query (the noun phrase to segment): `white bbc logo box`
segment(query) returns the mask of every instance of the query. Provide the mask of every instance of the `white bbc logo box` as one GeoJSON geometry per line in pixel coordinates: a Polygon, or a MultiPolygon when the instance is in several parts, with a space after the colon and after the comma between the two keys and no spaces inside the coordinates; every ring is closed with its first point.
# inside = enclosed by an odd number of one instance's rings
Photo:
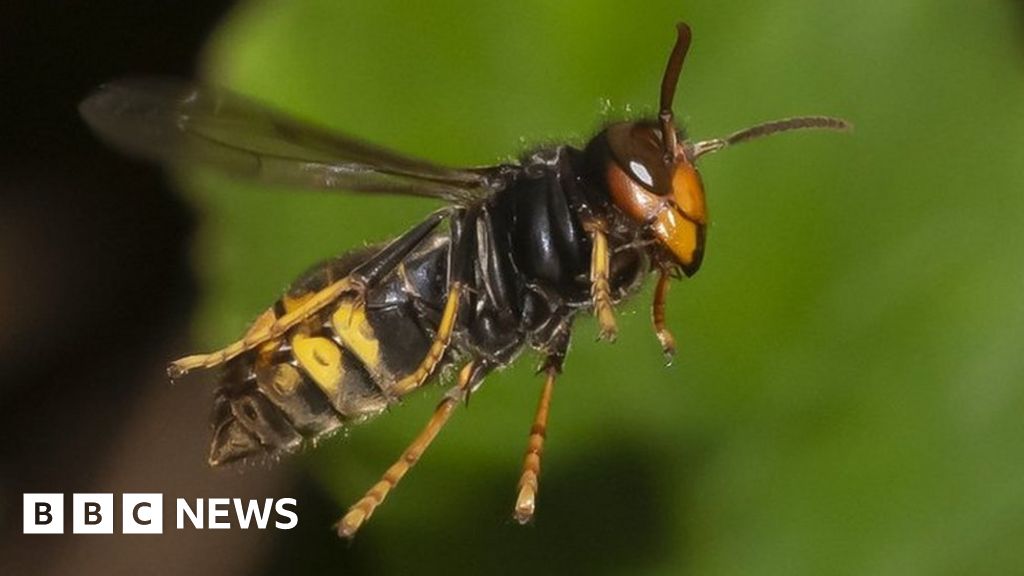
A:
{"type": "Polygon", "coordinates": [[[122,497],[122,534],[161,534],[163,530],[163,495],[158,493],[124,493],[122,497]]]}
{"type": "Polygon", "coordinates": [[[64,529],[64,520],[63,511],[64,495],[59,493],[39,493],[35,494],[23,494],[23,533],[28,534],[62,534],[64,529]]]}
{"type": "MultiPolygon", "coordinates": [[[[114,530],[114,495],[109,493],[95,493],[79,494],[72,494],[72,532],[76,534],[112,534],[114,530]]],[[[121,531],[126,534],[161,534],[163,530],[163,495],[158,493],[124,493],[121,503],[122,516],[121,531]]],[[[23,534],[64,534],[64,495],[57,493],[23,494],[23,534]]]]}

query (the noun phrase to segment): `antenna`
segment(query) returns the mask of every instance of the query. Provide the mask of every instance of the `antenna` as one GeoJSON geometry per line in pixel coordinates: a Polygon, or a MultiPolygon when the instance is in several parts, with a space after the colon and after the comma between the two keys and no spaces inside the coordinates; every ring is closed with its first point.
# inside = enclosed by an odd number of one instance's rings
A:
{"type": "Polygon", "coordinates": [[[687,24],[680,22],[677,26],[677,39],[669,58],[661,86],[659,116],[666,164],[670,164],[674,161],[677,139],[672,106],[680,72],[691,42],[691,30],[687,24]]]}
{"type": "Polygon", "coordinates": [[[848,131],[854,129],[851,123],[839,118],[824,116],[805,116],[785,119],[762,123],[733,133],[724,138],[718,138],[698,142],[693,145],[692,156],[694,160],[705,154],[716,152],[728,146],[778,133],[795,130],[810,129],[825,129],[839,131],[848,131]]]}

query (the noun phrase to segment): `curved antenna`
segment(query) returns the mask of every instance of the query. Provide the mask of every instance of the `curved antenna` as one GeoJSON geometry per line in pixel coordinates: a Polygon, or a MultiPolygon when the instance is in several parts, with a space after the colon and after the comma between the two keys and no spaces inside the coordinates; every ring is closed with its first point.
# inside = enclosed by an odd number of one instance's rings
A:
{"type": "Polygon", "coordinates": [[[680,72],[691,42],[691,29],[686,23],[680,22],[677,26],[677,39],[668,61],[661,85],[659,118],[661,126],[666,164],[673,163],[677,143],[677,139],[672,106],[680,72]]]}
{"type": "Polygon", "coordinates": [[[839,118],[824,116],[805,116],[785,119],[762,123],[733,133],[723,138],[718,138],[698,142],[692,146],[692,156],[694,160],[705,154],[716,152],[726,147],[750,140],[778,133],[795,130],[810,129],[825,129],[839,131],[848,131],[853,129],[852,124],[839,118]]]}

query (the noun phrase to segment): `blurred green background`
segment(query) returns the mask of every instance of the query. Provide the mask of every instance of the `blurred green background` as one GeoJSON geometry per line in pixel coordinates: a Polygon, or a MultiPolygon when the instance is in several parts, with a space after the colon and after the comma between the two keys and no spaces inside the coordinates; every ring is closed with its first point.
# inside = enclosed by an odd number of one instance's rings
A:
{"type": "MultiPolygon", "coordinates": [[[[565,142],[581,145],[607,121],[652,113],[676,20],[690,22],[695,38],[676,98],[676,112],[696,138],[716,137],[756,122],[801,114],[841,115],[857,125],[854,134],[802,133],[744,145],[701,161],[712,221],[705,264],[697,277],[673,285],[668,320],[681,345],[676,363],[666,369],[649,324],[650,287],[619,311],[620,335],[615,345],[596,343],[593,321],[583,319],[554,397],[535,525],[523,528],[510,521],[516,483],[540,385],[532,355],[489,379],[352,544],[372,572],[438,574],[469,569],[493,573],[898,574],[1019,573],[1024,565],[1024,353],[1024,43],[1012,3],[941,0],[922,2],[773,0],[758,3],[525,1],[499,3],[302,0],[242,4],[210,40],[205,76],[314,122],[451,166],[504,162],[536,146],[565,142]]],[[[257,189],[203,175],[181,175],[204,220],[194,254],[207,292],[195,330],[203,348],[231,341],[301,271],[322,258],[399,234],[433,208],[431,201],[257,189]]],[[[423,425],[441,392],[434,386],[385,416],[301,456],[337,504],[313,530],[319,533],[373,483],[423,425]]],[[[332,551],[295,540],[287,568],[312,571],[332,551]]]]}

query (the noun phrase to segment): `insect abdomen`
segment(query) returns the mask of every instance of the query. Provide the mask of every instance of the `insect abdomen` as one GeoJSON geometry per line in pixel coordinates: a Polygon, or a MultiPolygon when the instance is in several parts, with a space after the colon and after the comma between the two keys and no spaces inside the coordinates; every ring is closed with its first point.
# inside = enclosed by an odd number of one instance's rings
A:
{"type": "MultiPolygon", "coordinates": [[[[421,358],[431,343],[417,319],[415,308],[400,282],[385,282],[368,294],[365,302],[357,302],[354,296],[346,296],[285,335],[228,363],[217,394],[214,413],[214,434],[209,459],[213,466],[256,455],[296,451],[305,439],[318,439],[346,425],[360,422],[381,413],[389,405],[384,391],[400,377],[415,368],[400,360],[421,358]],[[373,305],[378,299],[391,301],[383,307],[373,305]]],[[[355,265],[365,258],[366,250],[329,261],[299,280],[285,296],[255,321],[252,331],[300,306],[303,301],[336,280],[345,277],[355,265]]],[[[436,257],[430,261],[435,265],[445,259],[436,257]]]]}

